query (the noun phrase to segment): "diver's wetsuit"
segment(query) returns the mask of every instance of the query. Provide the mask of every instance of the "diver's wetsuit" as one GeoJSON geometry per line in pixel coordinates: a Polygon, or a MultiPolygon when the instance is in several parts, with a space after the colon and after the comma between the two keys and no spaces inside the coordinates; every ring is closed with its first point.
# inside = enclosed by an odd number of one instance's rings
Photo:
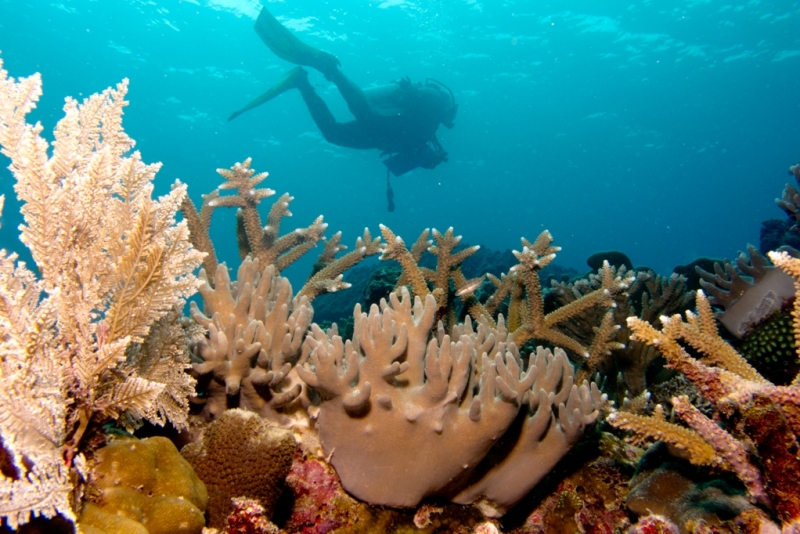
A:
{"type": "Polygon", "coordinates": [[[359,149],[378,149],[390,156],[382,162],[393,175],[398,176],[417,168],[431,169],[448,158],[435,135],[440,123],[451,129],[457,108],[452,93],[438,82],[412,84],[407,78],[386,86],[363,90],[346,77],[339,68],[339,63],[335,56],[309,46],[301,41],[270,14],[267,8],[263,8],[255,24],[255,30],[267,46],[278,56],[293,63],[315,68],[337,87],[356,120],[338,123],[324,101],[316,92],[308,80],[306,71],[299,67],[289,72],[281,81],[243,108],[232,114],[229,120],[270,100],[288,89],[298,88],[314,121],[327,141],[340,146],[359,149]]]}
{"type": "Polygon", "coordinates": [[[447,155],[436,138],[436,132],[440,123],[439,114],[433,111],[439,98],[438,89],[420,84],[413,85],[405,79],[395,83],[394,94],[388,95],[392,101],[392,110],[383,110],[373,105],[368,97],[369,91],[363,91],[337,69],[326,76],[338,89],[356,120],[345,122],[337,122],[324,101],[317,93],[305,77],[297,85],[313,119],[327,141],[340,146],[359,149],[379,149],[385,154],[394,155],[387,167],[397,176],[417,167],[432,169],[441,162],[447,160],[447,155]]]}

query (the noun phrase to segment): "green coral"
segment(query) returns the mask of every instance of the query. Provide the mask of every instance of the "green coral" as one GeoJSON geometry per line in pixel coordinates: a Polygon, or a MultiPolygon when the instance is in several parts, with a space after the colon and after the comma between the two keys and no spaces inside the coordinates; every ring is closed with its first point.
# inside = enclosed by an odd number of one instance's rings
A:
{"type": "Polygon", "coordinates": [[[774,314],[752,329],[738,348],[741,354],[766,378],[776,384],[787,384],[800,370],[800,360],[796,351],[795,341],[793,329],[793,319],[790,311],[783,311],[774,314]]]}

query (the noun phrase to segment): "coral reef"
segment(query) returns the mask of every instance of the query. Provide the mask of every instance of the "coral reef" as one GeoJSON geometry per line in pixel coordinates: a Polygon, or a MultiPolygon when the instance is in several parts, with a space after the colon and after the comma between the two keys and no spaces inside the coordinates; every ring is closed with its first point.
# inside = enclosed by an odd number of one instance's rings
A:
{"type": "Polygon", "coordinates": [[[205,486],[169,440],[162,437],[152,437],[143,440],[123,439],[115,441],[96,451],[92,467],[92,476],[87,491],[88,500],[84,505],[78,523],[79,529],[87,534],[172,534],[176,533],[199,534],[205,526],[204,512],[209,499],[205,486]]]}
{"type": "Polygon", "coordinates": [[[547,231],[542,232],[533,243],[522,237],[522,251],[512,251],[518,262],[508,273],[499,278],[488,273],[488,278],[497,288],[484,304],[478,301],[460,267],[461,263],[477,251],[477,246],[454,252],[461,239],[449,228],[443,235],[433,229],[436,246],[427,240],[428,231],[423,232],[409,251],[405,243],[385,226],[380,226],[386,243],[381,260],[398,260],[404,272],[397,284],[398,288],[407,285],[412,294],[423,297],[431,293],[436,299],[436,319],[442,319],[448,332],[455,322],[455,303],[458,298],[471,316],[485,319],[491,326],[495,326],[494,317],[507,300],[507,327],[517,347],[533,341],[549,343],[582,357],[588,357],[591,350],[598,352],[610,350],[607,341],[614,331],[613,324],[606,322],[591,338],[592,347],[588,347],[563,331],[562,325],[587,310],[594,308],[611,308],[614,304],[612,296],[626,289],[631,280],[617,275],[617,271],[607,266],[598,271],[599,287],[568,304],[546,314],[540,272],[552,262],[560,248],[552,246],[553,236],[547,231]],[[419,265],[422,253],[429,248],[438,257],[435,271],[419,265]]]}
{"type": "Polygon", "coordinates": [[[319,459],[305,457],[298,452],[286,481],[293,498],[291,513],[285,522],[284,528],[291,532],[329,532],[352,526],[365,516],[365,506],[348,495],[341,486],[334,470],[330,465],[319,459]]]}
{"type": "MultiPolygon", "coordinates": [[[[208,282],[200,288],[208,316],[193,306],[192,316],[209,330],[209,343],[200,343],[196,353],[202,361],[194,365],[202,387],[207,386],[203,413],[212,418],[231,405],[231,397],[238,394],[238,405],[270,418],[300,395],[300,384],[292,382],[265,395],[266,387],[276,386],[295,373],[321,397],[318,427],[321,442],[348,491],[371,503],[412,507],[428,495],[445,495],[460,503],[479,502],[490,515],[501,515],[541,479],[596,417],[602,398],[595,385],[572,386],[572,369],[563,351],[539,350],[526,369],[501,315],[498,322],[483,314],[476,332],[469,316],[463,324],[440,325],[430,338],[438,317],[449,317],[453,293],[448,282],[464,283],[458,266],[474,249],[453,253],[458,241],[451,230],[442,235],[434,231],[435,248],[421,238],[414,251],[429,247],[438,258],[436,271],[417,267],[418,254],[406,251],[401,241],[383,226],[384,237],[395,246],[387,247],[381,258],[403,260],[406,278],[426,300],[413,304],[407,289],[390,295],[391,305],[373,306],[368,315],[355,308],[353,339],[344,343],[335,330],[328,334],[312,324],[296,368],[298,345],[312,318],[306,299],[292,300],[290,285],[268,266],[259,277],[259,260],[244,260],[236,284],[230,284],[225,266],[219,266],[213,290],[208,282]],[[410,462],[384,446],[399,441],[418,444],[417,450],[427,450],[428,462],[417,462],[412,474],[408,472],[410,462]],[[500,439],[523,410],[527,414],[504,439],[500,439]],[[528,471],[529,477],[516,477],[520,470],[528,471]],[[358,439],[366,432],[370,439],[358,439]]],[[[602,287],[571,308],[578,311],[592,307],[609,288],[622,289],[626,283],[608,267],[599,274],[602,287]]],[[[550,261],[531,260],[530,270],[536,270],[550,261]]]]}
{"type": "MultiPolygon", "coordinates": [[[[681,449],[692,463],[711,466],[734,473],[745,486],[750,500],[768,509],[785,524],[795,521],[800,513],[800,499],[794,482],[800,474],[799,438],[800,391],[797,377],[789,386],[775,386],[762,377],[728,344],[719,337],[710,304],[702,292],[697,292],[697,314],[687,312],[685,321],[678,315],[662,319],[662,328],[659,332],[648,323],[634,318],[628,319],[635,338],[657,347],[666,358],[668,366],[679,371],[696,385],[700,394],[711,403],[714,410],[713,419],[702,413],[684,397],[673,397],[672,403],[677,415],[689,428],[666,421],[664,415],[643,416],[622,412],[612,414],[608,419],[612,425],[636,432],[639,436],[663,440],[681,449]],[[702,360],[694,359],[681,344],[681,340],[702,356],[702,360]],[[759,454],[756,459],[749,452],[754,449],[759,454]]],[[[795,288],[800,290],[800,261],[782,253],[770,253],[771,260],[795,280],[795,288]]],[[[795,336],[800,329],[800,299],[794,298],[795,336]]]]}
{"type": "MultiPolygon", "coordinates": [[[[80,510],[79,530],[91,534],[106,532],[364,532],[543,533],[555,532],[790,533],[800,531],[800,377],[784,377],[800,368],[800,261],[783,252],[770,254],[774,267],[751,247],[738,260],[665,278],[632,266],[622,254],[602,253],[591,258],[595,271],[568,282],[564,276],[542,287],[558,249],[547,230],[515,251],[492,255],[461,242],[452,229],[424,231],[410,248],[385,225],[376,239],[366,230],[347,255],[338,232],[327,240],[321,215],[310,226],[279,235],[293,197],[283,194],[271,206],[264,226],[258,207],[275,192],[259,186],[268,175],[251,169],[251,159],[217,171],[226,180],[195,209],[180,182],[163,198],[151,199],[156,165],[145,165],[120,125],[127,81],[79,104],[69,98],[51,147],[25,119],[40,95],[38,76],[16,81],[0,69],[0,143],[11,164],[25,219],[20,236],[36,262],[37,275],[5,250],[0,257],[0,531],[70,531],[80,510]],[[313,298],[349,287],[342,273],[378,253],[397,273],[373,284],[369,306],[354,306],[351,336],[314,324],[313,298]],[[207,235],[215,208],[237,207],[237,236],[242,260],[234,282],[207,235]],[[307,282],[296,293],[280,272],[321,242],[325,245],[307,282]],[[142,425],[186,443],[181,457],[167,438],[119,439],[101,448],[111,434],[137,431],[142,425]],[[743,339],[731,345],[721,338],[711,304],[725,307],[720,321],[743,339]],[[199,288],[203,303],[190,305],[191,320],[182,316],[182,304],[199,288]],[[693,293],[688,276],[702,277],[706,292],[693,293]],[[751,366],[735,348],[771,362],[751,366]],[[626,442],[602,430],[631,433],[626,442]],[[601,413],[609,413],[608,424],[594,425],[601,413]],[[645,455],[642,445],[662,441],[645,455]],[[694,296],[696,312],[685,310],[694,296]],[[607,400],[622,400],[617,411],[607,400]]],[[[789,185],[779,206],[800,225],[800,195],[789,185]]],[[[800,166],[790,169],[800,184],[800,166]]]]}
{"type": "Polygon", "coordinates": [[[662,516],[651,514],[642,518],[628,530],[628,534],[680,534],[679,528],[666,518],[662,516]]]}
{"type": "Polygon", "coordinates": [[[616,462],[597,455],[597,449],[592,448],[588,459],[584,450],[578,453],[573,449],[565,459],[543,483],[541,490],[537,487],[525,500],[529,506],[523,508],[528,515],[520,518],[518,513],[511,512],[500,522],[501,532],[512,534],[547,534],[556,532],[583,533],[621,532],[630,525],[629,515],[624,505],[624,499],[629,491],[627,481],[630,475],[627,468],[622,467],[616,462]]]}
{"type": "Polygon", "coordinates": [[[757,507],[746,498],[744,488],[729,476],[710,478],[699,469],[669,453],[669,447],[660,441],[647,451],[630,483],[631,488],[625,500],[626,507],[643,518],[652,513],[667,518],[684,534],[694,531],[699,523],[717,528],[722,532],[737,532],[733,520],[746,511],[758,511],[757,507]]]}
{"type": "Polygon", "coordinates": [[[282,532],[311,534],[333,532],[353,534],[370,534],[376,532],[404,534],[432,534],[444,532],[456,534],[473,534],[481,525],[486,533],[487,525],[491,525],[476,508],[442,504],[424,504],[415,511],[386,508],[359,502],[345,492],[333,468],[323,460],[305,455],[298,451],[287,479],[287,485],[291,499],[286,501],[287,509],[284,517],[275,519],[282,532]]]}
{"type": "Polygon", "coordinates": [[[224,412],[219,418],[204,429],[203,441],[187,444],[181,452],[207,487],[209,498],[207,515],[209,527],[222,528],[230,514],[234,512],[233,498],[243,497],[257,502],[266,518],[271,518],[277,501],[283,489],[284,480],[290,469],[296,444],[290,431],[270,425],[254,413],[238,409],[232,409],[224,412]]]}
{"type": "Polygon", "coordinates": [[[16,179],[15,190],[23,203],[21,238],[33,256],[39,277],[5,250],[0,253],[0,427],[3,453],[12,469],[0,478],[0,514],[12,529],[36,515],[74,517],[73,491],[80,497],[81,477],[86,474],[84,451],[91,447],[101,425],[111,421],[131,430],[145,420],[158,424],[185,425],[186,400],[193,381],[182,374],[188,363],[185,335],[171,335],[181,324],[170,320],[153,327],[196,291],[199,283],[193,273],[203,256],[190,245],[186,223],[176,223],[175,214],[187,191],[183,185],[157,200],[152,199],[152,181],[159,165],[145,165],[121,125],[128,80],[80,103],[68,97],[63,116],[55,128],[51,155],[41,127],[24,121],[42,93],[38,74],[18,81],[8,77],[0,63],[0,143],[16,179]]]}

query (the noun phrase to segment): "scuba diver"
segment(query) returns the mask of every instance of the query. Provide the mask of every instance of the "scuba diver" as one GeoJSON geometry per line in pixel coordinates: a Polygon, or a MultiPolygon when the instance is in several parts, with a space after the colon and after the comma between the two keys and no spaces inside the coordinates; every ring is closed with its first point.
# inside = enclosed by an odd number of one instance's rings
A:
{"type": "Polygon", "coordinates": [[[383,86],[361,89],[342,73],[339,60],[335,56],[305,44],[273,17],[266,8],[263,8],[254,26],[260,38],[275,55],[299,66],[293,69],[267,91],[230,116],[229,121],[291,89],[298,89],[314,121],[325,139],[332,144],[349,148],[382,150],[381,157],[388,155],[382,162],[387,167],[387,198],[389,212],[394,210],[393,193],[389,179],[390,175],[399,176],[417,168],[434,169],[439,163],[448,161],[447,154],[435,135],[440,124],[452,129],[458,107],[453,94],[444,84],[430,78],[424,83],[412,83],[407,77],[383,86]],[[315,91],[303,66],[315,69],[336,86],[356,120],[338,123],[324,101],[315,91]]]}

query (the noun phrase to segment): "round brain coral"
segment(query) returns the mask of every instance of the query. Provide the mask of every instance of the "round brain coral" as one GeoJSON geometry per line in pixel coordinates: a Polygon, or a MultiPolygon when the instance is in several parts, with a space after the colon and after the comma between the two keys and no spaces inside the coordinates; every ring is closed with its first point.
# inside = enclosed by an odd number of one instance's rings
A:
{"type": "Polygon", "coordinates": [[[205,525],[204,511],[208,502],[208,495],[204,485],[170,440],[163,437],[152,437],[143,440],[120,439],[96,451],[89,493],[97,496],[93,501],[85,503],[79,521],[80,530],[87,534],[199,534],[205,525]]]}
{"type": "Polygon", "coordinates": [[[233,509],[232,498],[243,497],[256,500],[264,507],[267,517],[271,517],[291,466],[296,443],[291,431],[270,425],[255,413],[236,409],[226,411],[205,429],[203,443],[192,443],[184,447],[181,452],[207,486],[209,494],[208,516],[210,528],[223,528],[227,518],[233,509]]]}

